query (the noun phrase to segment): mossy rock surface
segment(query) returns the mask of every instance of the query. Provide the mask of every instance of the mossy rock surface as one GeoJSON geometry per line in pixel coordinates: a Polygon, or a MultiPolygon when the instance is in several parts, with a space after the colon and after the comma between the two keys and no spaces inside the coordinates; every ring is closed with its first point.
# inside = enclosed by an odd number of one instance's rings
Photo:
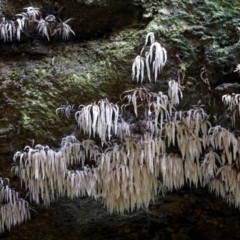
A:
{"type": "MultiPolygon", "coordinates": [[[[14,153],[30,143],[29,139],[33,139],[38,143],[45,144],[57,149],[63,136],[70,134],[80,134],[73,117],[69,120],[63,115],[55,113],[56,109],[62,105],[73,104],[76,110],[80,104],[87,104],[105,98],[115,103],[119,101],[120,95],[123,91],[143,85],[152,91],[167,91],[167,80],[185,76],[181,84],[185,86],[183,101],[179,107],[186,110],[200,99],[209,114],[222,117],[221,124],[232,129],[221,103],[221,96],[226,93],[239,92],[239,75],[234,71],[240,59],[240,34],[238,30],[240,22],[240,1],[209,1],[205,0],[187,1],[165,1],[151,0],[147,1],[85,0],[74,0],[69,3],[61,0],[56,7],[55,1],[32,2],[33,5],[50,12],[57,8],[61,19],[75,18],[69,23],[77,35],[65,42],[60,39],[49,41],[38,36],[24,35],[21,42],[6,43],[0,42],[0,103],[0,142],[1,148],[0,175],[11,178],[12,185],[24,195],[25,193],[19,186],[18,180],[10,172],[12,157],[14,153]],[[168,51],[168,61],[157,82],[150,82],[145,78],[142,85],[131,80],[131,64],[143,47],[146,33],[153,31],[157,39],[168,51]]],[[[33,213],[33,220],[14,229],[9,233],[5,233],[2,239],[34,239],[59,239],[88,239],[92,237],[98,239],[140,239],[141,235],[148,239],[192,239],[223,239],[224,234],[229,235],[229,239],[234,239],[234,233],[238,236],[239,211],[229,207],[219,199],[207,193],[207,189],[199,190],[192,188],[189,194],[189,189],[159,199],[150,208],[150,214],[143,211],[124,216],[109,216],[101,204],[88,199],[70,201],[65,199],[53,204],[51,209],[41,209],[35,205],[38,214],[33,213]],[[206,221],[211,227],[205,229],[206,221]],[[213,229],[218,232],[213,236],[213,229]]],[[[29,6],[29,1],[20,1],[8,0],[0,2],[0,16],[12,18],[25,7],[29,6]]]]}

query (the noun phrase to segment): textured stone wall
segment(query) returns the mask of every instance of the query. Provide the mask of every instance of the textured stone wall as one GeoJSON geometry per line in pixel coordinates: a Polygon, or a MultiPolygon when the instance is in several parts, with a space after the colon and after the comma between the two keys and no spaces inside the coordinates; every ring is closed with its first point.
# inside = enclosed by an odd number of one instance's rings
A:
{"type": "MultiPolygon", "coordinates": [[[[73,133],[80,135],[73,118],[68,120],[55,114],[55,109],[67,102],[76,106],[104,98],[117,102],[122,91],[141,86],[132,80],[131,71],[132,61],[142,48],[146,32],[154,31],[157,39],[168,50],[168,61],[157,83],[150,83],[145,78],[143,85],[152,91],[167,91],[167,83],[169,79],[177,79],[179,73],[186,75],[182,83],[186,87],[183,92],[184,98],[179,108],[186,110],[200,99],[211,116],[217,115],[218,123],[233,131],[238,131],[238,124],[233,128],[231,124],[231,115],[225,113],[221,100],[223,93],[239,92],[239,75],[234,71],[238,63],[240,54],[239,33],[237,29],[239,25],[239,1],[221,1],[221,4],[210,1],[126,1],[95,0],[70,1],[73,7],[69,8],[69,2],[61,0],[56,6],[55,1],[34,1],[33,5],[51,12],[56,8],[60,11],[59,15],[62,19],[75,18],[69,23],[77,35],[66,42],[59,40],[48,41],[38,36],[24,36],[21,42],[6,43],[0,42],[0,109],[1,113],[0,124],[0,174],[11,179],[12,186],[21,192],[24,197],[26,193],[20,186],[18,179],[10,171],[13,154],[30,143],[29,139],[33,139],[37,142],[58,149],[62,136],[73,133]],[[202,80],[208,78],[208,83],[202,80]]],[[[108,215],[102,204],[91,199],[81,199],[80,201],[58,200],[53,204],[51,209],[42,209],[34,206],[38,213],[32,212],[32,221],[15,228],[10,233],[3,234],[3,239],[31,239],[37,233],[35,239],[73,239],[78,237],[88,239],[93,236],[97,239],[139,239],[143,236],[148,239],[223,239],[227,236],[232,240],[238,234],[239,218],[239,211],[212,195],[206,189],[187,188],[177,193],[169,194],[164,198],[160,197],[149,209],[124,215],[108,215]]],[[[13,18],[25,7],[29,6],[29,1],[20,1],[8,0],[6,8],[1,0],[0,11],[4,10],[4,17],[13,18]]]]}

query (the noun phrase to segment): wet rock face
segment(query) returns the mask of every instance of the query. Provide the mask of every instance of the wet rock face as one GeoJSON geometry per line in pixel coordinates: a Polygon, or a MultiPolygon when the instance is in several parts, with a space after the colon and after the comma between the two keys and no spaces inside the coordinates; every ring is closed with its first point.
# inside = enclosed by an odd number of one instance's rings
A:
{"type": "MultiPolygon", "coordinates": [[[[70,41],[53,40],[49,42],[42,37],[25,34],[20,42],[6,43],[0,42],[0,113],[0,175],[11,178],[12,186],[25,195],[17,179],[9,171],[14,153],[30,143],[29,138],[43,144],[47,144],[57,149],[61,139],[66,134],[79,134],[74,118],[68,120],[55,114],[56,108],[67,103],[78,105],[105,98],[117,103],[121,92],[140,85],[132,81],[131,70],[131,63],[143,46],[146,33],[150,31],[155,32],[157,39],[168,50],[168,61],[157,83],[149,83],[146,78],[142,84],[152,91],[167,91],[166,87],[168,79],[176,79],[180,76],[181,83],[185,86],[184,95],[180,108],[187,109],[201,99],[209,114],[220,116],[220,123],[233,130],[238,130],[238,126],[233,129],[224,111],[221,101],[222,94],[239,93],[239,75],[234,71],[239,60],[240,50],[238,27],[239,21],[238,0],[231,3],[222,0],[222,5],[208,1],[191,1],[97,0],[49,1],[32,1],[33,6],[41,7],[43,15],[54,14],[63,21],[69,18],[74,18],[70,23],[77,36],[70,36],[70,41]]],[[[170,193],[165,197],[159,197],[148,209],[121,215],[117,214],[109,215],[101,203],[88,198],[74,200],[60,199],[53,203],[51,209],[43,209],[33,206],[39,214],[32,213],[32,220],[3,234],[3,239],[34,239],[70,239],[215,239],[235,239],[239,234],[239,210],[229,206],[222,200],[208,193],[208,189],[187,188],[178,192],[170,193]]],[[[29,1],[8,0],[5,8],[1,0],[0,10],[7,18],[12,18],[24,8],[29,6],[29,1]]]]}
{"type": "Polygon", "coordinates": [[[64,219],[67,224],[73,228],[76,233],[87,239],[93,237],[103,239],[141,239],[139,238],[158,239],[220,239],[226,236],[227,229],[232,229],[231,233],[229,232],[229,239],[233,239],[238,231],[237,226],[239,222],[238,214],[238,210],[229,208],[224,202],[209,194],[202,190],[193,190],[190,194],[187,188],[176,193],[163,197],[158,198],[155,203],[150,205],[149,209],[122,215],[114,214],[110,216],[104,210],[99,202],[92,202],[88,199],[83,199],[79,202],[75,202],[74,208],[69,201],[62,202],[64,211],[54,207],[56,216],[61,215],[60,219],[64,219]]]}
{"type": "MultiPolygon", "coordinates": [[[[32,3],[33,6],[41,9],[43,19],[48,15],[52,14],[62,21],[72,18],[71,26],[75,30],[76,34],[75,40],[78,39],[90,39],[100,37],[108,37],[111,32],[116,29],[122,29],[126,26],[128,26],[133,23],[139,21],[142,17],[143,8],[132,4],[128,1],[118,1],[106,0],[101,1],[97,0],[82,0],[78,1],[71,1],[71,7],[69,7],[69,3],[66,3],[66,1],[50,1],[36,2],[32,3]]],[[[24,7],[28,7],[30,6],[28,1],[24,1],[18,2],[9,0],[8,3],[8,8],[5,12],[7,17],[12,18],[16,14],[22,12],[24,7]]]]}
{"type": "Polygon", "coordinates": [[[208,193],[204,190],[185,189],[168,195],[163,198],[161,197],[148,207],[150,209],[137,211],[130,214],[126,213],[122,215],[116,214],[109,215],[101,203],[88,198],[81,198],[76,200],[62,199],[52,205],[50,209],[43,209],[36,214],[34,213],[31,221],[18,227],[13,228],[10,233],[4,233],[2,239],[13,240],[17,238],[24,239],[31,239],[34,235],[36,240],[49,239],[100,239],[104,240],[111,239],[159,239],[159,238],[168,240],[181,239],[195,239],[199,240],[204,239],[208,240],[215,239],[219,240],[226,238],[235,240],[239,233],[239,211],[226,205],[223,201],[208,193]]]}

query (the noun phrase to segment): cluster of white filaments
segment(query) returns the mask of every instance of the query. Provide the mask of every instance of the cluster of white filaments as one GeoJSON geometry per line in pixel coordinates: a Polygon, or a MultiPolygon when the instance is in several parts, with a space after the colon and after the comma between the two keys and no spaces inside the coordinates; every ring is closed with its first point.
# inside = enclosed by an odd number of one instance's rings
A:
{"type": "Polygon", "coordinates": [[[73,136],[69,136],[63,139],[60,150],[54,151],[47,146],[37,145],[33,148],[27,146],[23,152],[17,152],[14,157],[16,164],[12,170],[21,180],[29,191],[31,200],[37,203],[43,202],[46,206],[57,197],[64,196],[73,197],[89,196],[95,199],[101,199],[110,213],[114,211],[121,213],[141,208],[147,208],[149,204],[160,192],[164,194],[168,191],[181,188],[185,184],[197,186],[208,186],[210,190],[221,196],[238,207],[240,206],[240,186],[239,182],[240,176],[237,169],[239,165],[240,140],[232,133],[220,126],[212,127],[209,121],[209,117],[204,110],[204,106],[200,102],[187,111],[176,111],[173,107],[180,103],[178,97],[182,97],[181,86],[176,82],[170,79],[168,95],[161,93],[153,93],[144,88],[138,88],[124,92],[121,97],[122,105],[113,104],[106,99],[85,106],[81,105],[80,110],[75,113],[76,120],[81,130],[90,137],[99,137],[102,142],[102,149],[91,139],[79,141],[73,136]],[[141,121],[142,128],[140,132],[136,131],[136,122],[128,123],[124,120],[124,114],[131,109],[137,118],[140,114],[146,119],[141,121]],[[80,164],[80,170],[68,170],[69,166],[80,164]],[[111,144],[106,141],[111,135],[114,140],[111,144]],[[174,154],[168,151],[172,148],[179,149],[174,154]]]}
{"type": "Polygon", "coordinates": [[[97,103],[95,102],[86,106],[82,105],[79,106],[80,110],[75,113],[75,118],[80,128],[84,133],[89,135],[89,137],[93,136],[94,138],[96,133],[100,138],[102,142],[106,142],[106,140],[110,140],[112,132],[117,135],[117,129],[119,114],[119,108],[117,104],[113,104],[111,103],[106,99],[102,99],[97,103]]]}
{"type": "Polygon", "coordinates": [[[30,216],[29,203],[23,199],[19,197],[19,193],[9,187],[9,179],[0,177],[0,234],[6,230],[10,230],[12,226],[14,226],[18,225],[24,221],[29,220],[30,216]]]}
{"type": "Polygon", "coordinates": [[[144,70],[146,65],[146,67],[148,80],[151,82],[151,75],[153,72],[155,83],[156,81],[158,76],[161,72],[162,68],[165,66],[167,59],[167,52],[164,47],[162,47],[160,43],[156,41],[155,42],[155,37],[153,32],[151,32],[146,35],[145,42],[145,44],[141,51],[140,55],[137,56],[134,60],[132,66],[132,80],[136,79],[137,81],[142,83],[144,78],[144,70]],[[146,48],[148,48],[148,43],[150,43],[150,47],[149,47],[148,51],[145,52],[145,57],[141,56],[146,48]]]}
{"type": "MultiPolygon", "coordinates": [[[[39,204],[50,205],[51,201],[63,196],[71,198],[87,196],[101,200],[110,213],[116,212],[120,213],[129,212],[141,208],[148,208],[149,204],[160,192],[163,196],[168,191],[177,190],[186,184],[190,186],[208,186],[209,190],[224,198],[231,204],[240,207],[240,138],[219,125],[212,126],[201,102],[186,111],[177,111],[176,108],[183,97],[182,92],[183,87],[176,80],[169,80],[167,95],[162,92],[154,93],[143,87],[136,88],[123,92],[120,98],[121,105],[112,103],[105,99],[86,105],[80,105],[79,110],[75,112],[75,119],[81,132],[101,143],[101,148],[91,139],[79,141],[72,135],[63,138],[61,148],[55,151],[47,146],[37,145],[33,147],[26,146],[24,150],[15,154],[14,159],[15,165],[11,170],[20,178],[21,182],[29,192],[30,200],[39,204]]],[[[146,61],[147,70],[152,65],[156,77],[166,61],[166,51],[155,42],[154,34],[150,33],[146,36],[145,44],[152,43],[146,61]]],[[[138,80],[143,77],[141,57],[133,65],[133,76],[138,80]]],[[[223,96],[224,104],[232,109],[237,103],[238,96],[223,96]]],[[[69,119],[74,111],[73,105],[64,105],[55,111],[60,111],[69,119]]]]}
{"type": "Polygon", "coordinates": [[[240,94],[238,94],[232,93],[232,95],[226,94],[222,96],[222,101],[227,109],[228,110],[230,111],[231,115],[232,125],[235,126],[236,120],[236,116],[240,116],[240,94]]]}
{"type": "Polygon", "coordinates": [[[51,37],[55,35],[59,36],[64,40],[68,40],[70,33],[75,35],[74,31],[71,28],[67,23],[73,19],[69,19],[63,22],[58,20],[54,15],[48,15],[43,19],[40,12],[38,8],[30,6],[23,9],[27,11],[17,14],[16,13],[17,18],[16,21],[8,20],[3,16],[0,26],[0,35],[1,39],[5,42],[12,42],[15,38],[20,42],[22,32],[32,32],[36,30],[40,36],[45,37],[50,41],[51,37]]]}

